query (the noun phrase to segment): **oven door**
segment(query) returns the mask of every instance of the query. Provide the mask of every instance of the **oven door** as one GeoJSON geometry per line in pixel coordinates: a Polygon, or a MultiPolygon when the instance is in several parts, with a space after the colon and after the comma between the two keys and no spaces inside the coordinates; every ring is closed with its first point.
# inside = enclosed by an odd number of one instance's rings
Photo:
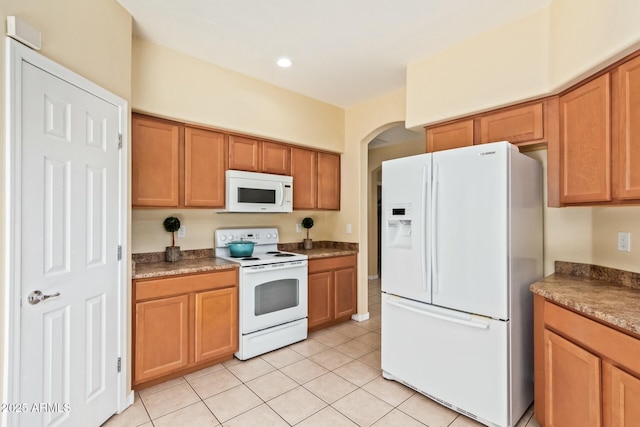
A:
{"type": "Polygon", "coordinates": [[[307,288],[308,284],[307,261],[305,260],[247,267],[241,267],[240,294],[240,333],[245,334],[307,317],[307,288]]]}

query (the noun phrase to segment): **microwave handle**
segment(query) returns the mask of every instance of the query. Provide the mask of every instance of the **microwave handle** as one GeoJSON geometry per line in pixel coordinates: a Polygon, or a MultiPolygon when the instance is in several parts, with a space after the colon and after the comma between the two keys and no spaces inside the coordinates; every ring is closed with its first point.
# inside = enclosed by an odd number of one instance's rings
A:
{"type": "Polygon", "coordinates": [[[280,188],[279,195],[279,199],[277,202],[277,206],[282,206],[284,202],[284,190],[285,192],[284,184],[281,182],[278,183],[278,184],[280,188]]]}

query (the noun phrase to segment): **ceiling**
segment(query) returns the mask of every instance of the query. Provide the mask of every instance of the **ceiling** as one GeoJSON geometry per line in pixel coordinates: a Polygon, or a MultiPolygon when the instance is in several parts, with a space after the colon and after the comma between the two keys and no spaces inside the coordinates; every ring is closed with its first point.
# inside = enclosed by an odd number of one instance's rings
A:
{"type": "Polygon", "coordinates": [[[423,59],[436,52],[543,7],[552,0],[208,0],[117,0],[133,15],[135,36],[327,103],[346,108],[404,87],[407,64],[423,59]],[[290,57],[295,64],[284,70],[276,66],[275,59],[282,56],[290,57]]]}

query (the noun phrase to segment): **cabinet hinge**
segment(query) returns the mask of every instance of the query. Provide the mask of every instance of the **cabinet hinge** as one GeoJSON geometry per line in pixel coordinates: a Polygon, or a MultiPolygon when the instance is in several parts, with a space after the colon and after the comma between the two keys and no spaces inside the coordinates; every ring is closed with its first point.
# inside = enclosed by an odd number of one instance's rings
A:
{"type": "Polygon", "coordinates": [[[122,135],[120,132],[118,135],[118,149],[122,149],[123,139],[122,135]]]}
{"type": "Polygon", "coordinates": [[[122,364],[121,357],[118,357],[117,362],[117,372],[121,372],[122,364]]]}
{"type": "Polygon", "coordinates": [[[123,246],[119,245],[117,251],[117,259],[120,260],[122,259],[122,247],[123,246]]]}

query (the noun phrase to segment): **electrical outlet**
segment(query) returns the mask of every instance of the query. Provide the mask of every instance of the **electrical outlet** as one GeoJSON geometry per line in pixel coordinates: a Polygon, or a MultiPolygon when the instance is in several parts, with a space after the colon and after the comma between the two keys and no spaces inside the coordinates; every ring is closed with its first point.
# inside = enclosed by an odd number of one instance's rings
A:
{"type": "Polygon", "coordinates": [[[301,233],[302,231],[302,229],[301,224],[297,223],[299,224],[296,224],[296,233],[301,233]]]}
{"type": "Polygon", "coordinates": [[[177,237],[180,238],[185,238],[186,236],[186,226],[182,225],[181,225],[177,233],[177,237]]]}
{"type": "Polygon", "coordinates": [[[345,230],[347,235],[352,233],[352,225],[350,224],[346,224],[345,230]]]}
{"type": "Polygon", "coordinates": [[[617,247],[618,251],[629,252],[630,252],[630,232],[618,232],[618,243],[617,247]]]}

